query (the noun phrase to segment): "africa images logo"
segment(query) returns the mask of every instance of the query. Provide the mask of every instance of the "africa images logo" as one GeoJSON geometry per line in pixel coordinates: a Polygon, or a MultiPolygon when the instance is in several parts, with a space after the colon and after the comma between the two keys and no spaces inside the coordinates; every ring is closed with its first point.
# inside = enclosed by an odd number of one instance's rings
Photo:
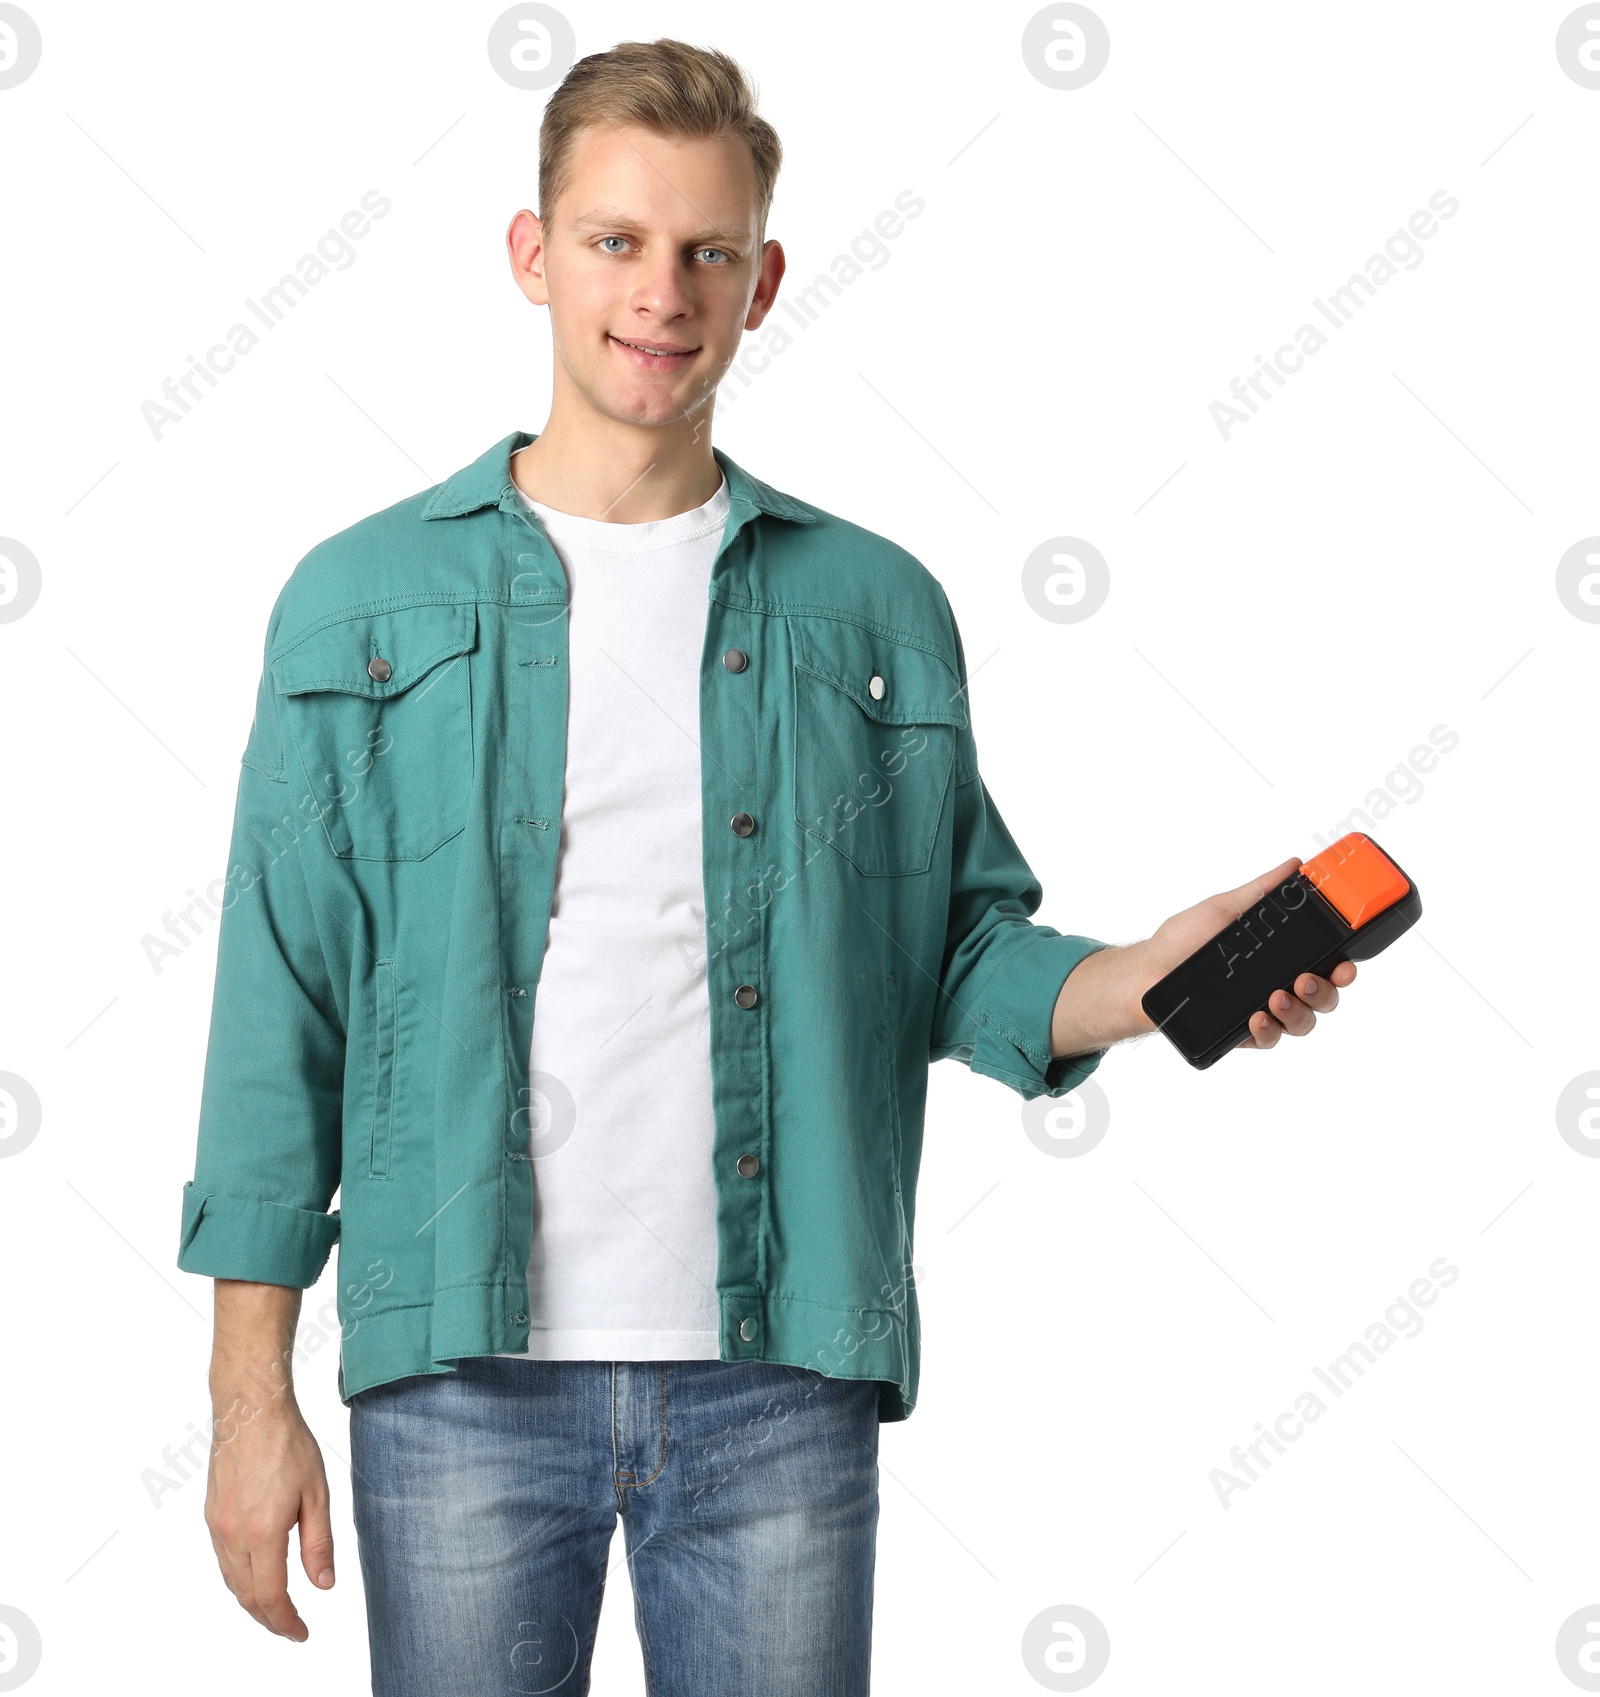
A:
{"type": "MultiPolygon", "coordinates": [[[[1460,208],[1457,199],[1441,188],[1429,198],[1428,209],[1415,211],[1404,226],[1388,237],[1381,252],[1372,254],[1361,269],[1329,292],[1327,301],[1315,296],[1311,304],[1321,319],[1335,331],[1342,331],[1376,293],[1402,270],[1415,270],[1427,256],[1421,244],[1437,233],[1441,222],[1452,218],[1460,208]]],[[[1208,410],[1226,443],[1236,426],[1251,422],[1264,403],[1274,398],[1268,383],[1281,390],[1289,378],[1304,369],[1307,358],[1327,346],[1331,337],[1309,320],[1298,327],[1290,340],[1276,348],[1270,360],[1256,352],[1256,368],[1244,380],[1235,375],[1228,389],[1234,403],[1213,399],[1208,410]]]]}
{"type": "Polygon", "coordinates": [[[1378,1320],[1325,1367],[1318,1365],[1310,1369],[1319,1386],[1301,1392],[1292,1409],[1279,1413],[1269,1429],[1263,1422],[1255,1422],[1256,1439],[1234,1446],[1229,1456],[1232,1469],[1213,1468],[1208,1476],[1223,1509],[1229,1509],[1231,1495],[1248,1490],[1272,1464],[1268,1449],[1280,1456],[1329,1410],[1318,1389],[1338,1400],[1401,1340],[1415,1339],[1425,1327],[1419,1309],[1433,1306],[1441,1292],[1459,1279],[1459,1270],[1441,1255],[1428,1266],[1428,1277],[1413,1280],[1405,1297],[1395,1297],[1378,1320]]]}

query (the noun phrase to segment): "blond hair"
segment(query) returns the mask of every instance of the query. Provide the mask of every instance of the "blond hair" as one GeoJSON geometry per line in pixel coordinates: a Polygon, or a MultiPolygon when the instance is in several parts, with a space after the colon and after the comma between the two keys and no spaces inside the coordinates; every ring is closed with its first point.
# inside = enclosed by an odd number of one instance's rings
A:
{"type": "Polygon", "coordinates": [[[748,145],[754,165],[758,199],[758,231],[763,235],[783,154],[774,128],[756,113],[756,94],[739,64],[723,52],[664,37],[653,42],[626,42],[576,61],[547,103],[540,128],[539,194],[541,219],[547,216],[570,181],[572,152],[579,131],[593,126],[633,124],[663,136],[708,139],[736,136],[748,145]]]}

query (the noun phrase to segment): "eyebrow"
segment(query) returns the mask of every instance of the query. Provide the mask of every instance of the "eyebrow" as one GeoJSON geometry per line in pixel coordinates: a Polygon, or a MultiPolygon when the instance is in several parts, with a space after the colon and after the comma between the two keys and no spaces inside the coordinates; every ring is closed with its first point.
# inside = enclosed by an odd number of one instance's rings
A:
{"type": "MultiPolygon", "coordinates": [[[[645,233],[645,227],[635,218],[622,210],[602,207],[574,218],[571,222],[573,229],[618,229],[638,233],[645,233]]],[[[706,228],[690,238],[689,245],[695,246],[711,240],[740,245],[752,240],[749,230],[706,228]]]]}

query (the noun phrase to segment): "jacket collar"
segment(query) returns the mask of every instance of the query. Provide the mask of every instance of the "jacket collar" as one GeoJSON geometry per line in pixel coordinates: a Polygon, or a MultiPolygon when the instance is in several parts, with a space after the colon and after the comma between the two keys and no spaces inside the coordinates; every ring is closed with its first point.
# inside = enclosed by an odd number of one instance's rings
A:
{"type": "MultiPolygon", "coordinates": [[[[510,474],[510,456],[535,440],[537,435],[517,430],[436,487],[423,507],[421,517],[426,520],[460,516],[492,505],[515,511],[521,504],[510,474]]],[[[816,511],[751,476],[715,446],[711,451],[727,478],[731,508],[743,508],[801,524],[817,523],[816,511]]]]}

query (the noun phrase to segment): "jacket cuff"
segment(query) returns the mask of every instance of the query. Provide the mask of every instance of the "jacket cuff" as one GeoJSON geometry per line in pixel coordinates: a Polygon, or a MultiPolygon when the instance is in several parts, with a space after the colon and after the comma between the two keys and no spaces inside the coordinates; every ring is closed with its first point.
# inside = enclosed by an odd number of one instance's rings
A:
{"type": "Polygon", "coordinates": [[[306,1288],[316,1284],[340,1231],[339,1211],[324,1212],[247,1198],[205,1193],[190,1181],[183,1188],[181,1233],[177,1265],[181,1270],[207,1276],[306,1288]]]}
{"type": "Polygon", "coordinates": [[[1028,1100],[1065,1095],[1084,1082],[1108,1052],[1108,1046],[1059,1059],[1050,1053],[1054,1008],[1065,979],[1085,957],[1113,945],[1085,936],[1060,934],[1047,927],[1035,925],[1027,947],[1012,953],[983,989],[970,1069],[1008,1084],[1028,1100]]]}

